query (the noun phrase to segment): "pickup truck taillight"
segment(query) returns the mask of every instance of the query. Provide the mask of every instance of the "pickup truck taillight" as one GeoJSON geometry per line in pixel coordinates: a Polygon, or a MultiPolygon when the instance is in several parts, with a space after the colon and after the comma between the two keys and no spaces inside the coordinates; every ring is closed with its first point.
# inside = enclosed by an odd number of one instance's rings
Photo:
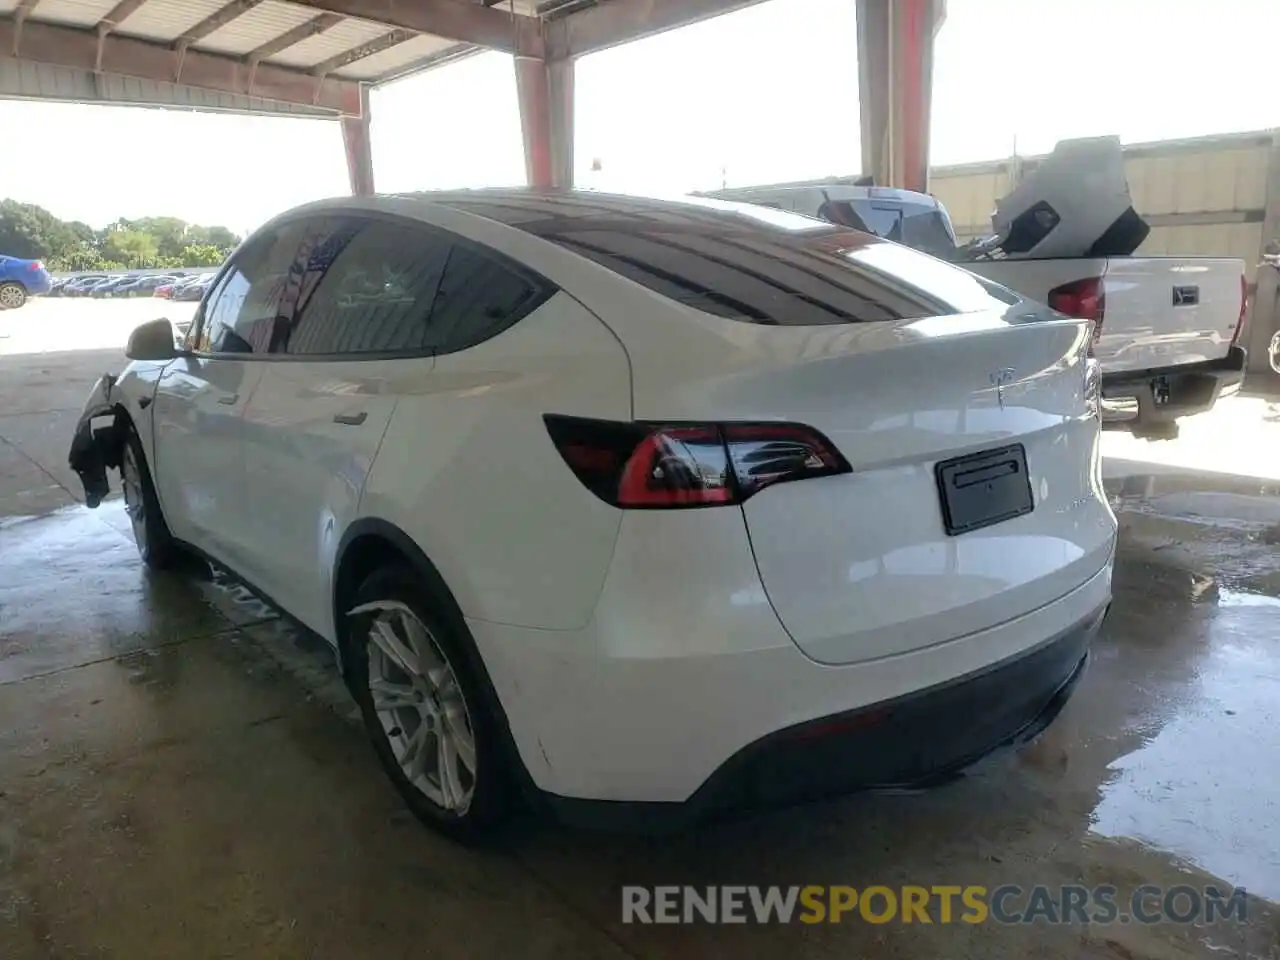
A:
{"type": "Polygon", "coordinates": [[[1102,277],[1089,277],[1069,282],[1052,289],[1048,294],[1048,305],[1057,312],[1074,318],[1092,321],[1093,327],[1087,356],[1092,356],[1104,322],[1105,298],[1102,277]]]}
{"type": "Polygon", "coordinates": [[[1234,346],[1239,343],[1244,327],[1246,319],[1248,307],[1248,283],[1246,277],[1241,273],[1240,280],[1240,305],[1238,319],[1231,340],[1231,345],[1234,346]]]}

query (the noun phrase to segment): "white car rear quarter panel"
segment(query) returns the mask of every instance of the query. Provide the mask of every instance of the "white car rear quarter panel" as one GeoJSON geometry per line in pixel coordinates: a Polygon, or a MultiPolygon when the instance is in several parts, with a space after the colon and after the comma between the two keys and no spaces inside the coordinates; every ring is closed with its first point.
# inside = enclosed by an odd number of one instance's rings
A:
{"type": "Polygon", "coordinates": [[[402,529],[432,559],[467,617],[553,630],[579,629],[588,621],[609,565],[622,513],[593,496],[569,469],[552,442],[542,419],[545,412],[624,421],[631,419],[630,376],[626,353],[611,332],[580,304],[562,291],[503,333],[466,351],[440,356],[420,392],[400,398],[366,485],[359,515],[384,519],[402,529]]]}

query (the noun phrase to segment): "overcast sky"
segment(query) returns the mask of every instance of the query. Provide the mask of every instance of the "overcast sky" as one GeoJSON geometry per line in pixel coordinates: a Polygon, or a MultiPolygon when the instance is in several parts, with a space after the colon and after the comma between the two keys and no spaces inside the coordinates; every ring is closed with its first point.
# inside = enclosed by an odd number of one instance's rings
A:
{"type": "MultiPolygon", "coordinates": [[[[1131,142],[1273,127],[1280,123],[1273,70],[1280,33],[1280,2],[1257,0],[951,0],[935,50],[932,161],[941,164],[994,158],[1048,150],[1059,138],[1114,133],[1131,142]]],[[[860,165],[854,0],[771,0],[753,8],[585,58],[577,65],[577,157],[579,183],[640,192],[663,192],[857,173],[860,165]]],[[[348,190],[338,125],[325,122],[27,102],[0,102],[0,128],[9,131],[0,150],[0,194],[44,205],[61,217],[102,225],[117,217],[167,214],[244,230],[299,202],[348,190]]],[[[376,179],[380,191],[521,183],[524,173],[511,58],[490,53],[374,92],[372,103],[376,179]]]]}

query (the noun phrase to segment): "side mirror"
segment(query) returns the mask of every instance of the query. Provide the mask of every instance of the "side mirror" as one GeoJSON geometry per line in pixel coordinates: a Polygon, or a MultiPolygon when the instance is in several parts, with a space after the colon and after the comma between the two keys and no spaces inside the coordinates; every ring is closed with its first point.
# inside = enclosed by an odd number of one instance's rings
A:
{"type": "Polygon", "coordinates": [[[175,333],[169,319],[161,318],[143,324],[134,329],[129,337],[126,348],[126,355],[130,360],[162,361],[174,359],[179,353],[175,345],[175,333]]]}

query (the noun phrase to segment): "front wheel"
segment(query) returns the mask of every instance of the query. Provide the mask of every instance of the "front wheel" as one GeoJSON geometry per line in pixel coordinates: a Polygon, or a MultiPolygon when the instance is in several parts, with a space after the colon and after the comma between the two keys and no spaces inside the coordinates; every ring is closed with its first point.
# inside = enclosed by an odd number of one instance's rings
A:
{"type": "Polygon", "coordinates": [[[121,476],[126,510],[139,553],[144,563],[154,569],[167,569],[173,565],[177,552],[177,546],[163,516],[138,435],[133,426],[129,423],[121,455],[121,476]]]}
{"type": "Polygon", "coordinates": [[[19,283],[8,282],[0,285],[0,309],[15,309],[23,307],[27,300],[27,294],[25,290],[19,283]]]}
{"type": "Polygon", "coordinates": [[[359,589],[355,608],[349,614],[346,650],[348,679],[381,765],[413,813],[423,822],[457,841],[474,842],[483,838],[502,820],[509,805],[508,779],[500,747],[498,727],[487,705],[482,684],[468,657],[468,640],[433,613],[423,599],[426,593],[410,572],[389,566],[372,574],[359,589]]]}

